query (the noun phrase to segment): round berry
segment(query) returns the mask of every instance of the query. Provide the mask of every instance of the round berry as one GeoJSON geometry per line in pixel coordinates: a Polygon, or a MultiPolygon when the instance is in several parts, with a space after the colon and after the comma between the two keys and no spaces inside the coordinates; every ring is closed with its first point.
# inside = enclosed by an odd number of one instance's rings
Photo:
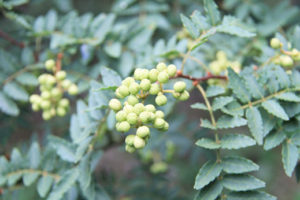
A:
{"type": "Polygon", "coordinates": [[[163,71],[161,72],[160,72],[158,76],[158,80],[160,83],[164,83],[168,82],[169,78],[169,76],[167,72],[163,71]]]}
{"type": "Polygon", "coordinates": [[[58,104],[59,106],[67,108],[69,105],[69,100],[65,98],[64,98],[60,100],[58,104]]]}
{"type": "Polygon", "coordinates": [[[119,88],[117,88],[115,92],[115,95],[119,98],[121,99],[125,97],[121,95],[119,91],[119,88]]]}
{"type": "Polygon", "coordinates": [[[50,120],[52,116],[50,111],[46,110],[48,111],[44,111],[42,114],[42,118],[47,121],[48,120],[50,120]]]}
{"type": "Polygon", "coordinates": [[[44,100],[49,99],[51,98],[51,93],[48,91],[43,91],[41,94],[42,99],[46,99],[44,100]]]}
{"type": "Polygon", "coordinates": [[[121,102],[117,99],[111,99],[109,103],[109,106],[112,110],[117,111],[121,110],[122,106],[121,102]]]}
{"type": "Polygon", "coordinates": [[[64,80],[66,77],[66,72],[64,71],[58,71],[55,75],[55,77],[59,80],[64,80]]]}
{"type": "Polygon", "coordinates": [[[143,72],[141,68],[137,68],[136,70],[135,68],[134,75],[134,79],[137,80],[142,80],[142,76],[144,76],[142,74],[143,72]]]}
{"type": "Polygon", "coordinates": [[[181,96],[181,93],[175,92],[176,91],[172,92],[173,97],[177,99],[181,96]]]}
{"type": "Polygon", "coordinates": [[[66,110],[65,107],[58,107],[56,110],[57,115],[62,117],[63,116],[67,115],[66,114],[66,110]]]}
{"type": "Polygon", "coordinates": [[[175,83],[173,87],[175,92],[181,93],[182,92],[186,89],[186,83],[182,81],[179,81],[175,83]]]}
{"type": "Polygon", "coordinates": [[[134,107],[130,105],[125,105],[123,109],[123,111],[124,111],[128,114],[134,112],[134,107]]]}
{"type": "Polygon", "coordinates": [[[70,95],[74,95],[78,94],[78,88],[75,84],[71,84],[71,85],[68,90],[68,92],[70,95]]]}
{"type": "Polygon", "coordinates": [[[155,120],[156,116],[154,113],[150,112],[150,114],[149,121],[153,122],[155,120]]]}
{"type": "Polygon", "coordinates": [[[151,89],[150,87],[149,93],[152,95],[157,95],[160,91],[160,89],[159,84],[155,83],[154,83],[152,84],[151,85],[151,89]]]}
{"type": "Polygon", "coordinates": [[[145,106],[145,110],[149,112],[155,112],[156,110],[154,105],[150,104],[149,104],[145,106]]]}
{"type": "Polygon", "coordinates": [[[134,82],[130,84],[129,88],[129,92],[134,95],[138,93],[140,89],[140,87],[138,83],[134,82]]]}
{"type": "Polygon", "coordinates": [[[138,120],[138,118],[136,114],[134,113],[129,113],[126,118],[128,123],[132,125],[136,124],[138,120]]]}
{"type": "Polygon", "coordinates": [[[126,135],[125,142],[126,144],[130,146],[132,146],[134,142],[135,135],[128,135],[127,137],[126,135]]]}
{"type": "Polygon", "coordinates": [[[159,72],[157,69],[151,69],[149,73],[149,80],[152,82],[156,82],[157,80],[157,79],[159,72]]]}
{"type": "Polygon", "coordinates": [[[130,125],[127,121],[123,121],[122,123],[121,121],[118,127],[118,128],[120,131],[121,132],[128,132],[130,129],[130,125]]]}
{"type": "Polygon", "coordinates": [[[150,135],[150,129],[146,126],[142,126],[138,128],[136,134],[138,137],[143,138],[144,138],[150,135]]]}
{"type": "Polygon", "coordinates": [[[128,77],[122,81],[122,85],[124,85],[128,87],[129,87],[131,83],[135,82],[134,78],[130,77],[128,77]]]}
{"type": "Polygon", "coordinates": [[[48,60],[45,62],[45,68],[50,71],[51,70],[53,70],[55,66],[55,61],[52,59],[48,60]]]}
{"type": "Polygon", "coordinates": [[[119,122],[125,121],[127,118],[127,113],[126,112],[121,110],[122,111],[117,112],[116,115],[116,120],[119,122]]]}
{"type": "Polygon", "coordinates": [[[124,86],[126,85],[121,85],[119,88],[119,93],[123,96],[125,97],[129,95],[129,91],[128,87],[124,86]]]}
{"type": "Polygon", "coordinates": [[[56,83],[56,81],[55,77],[49,74],[49,75],[46,76],[46,83],[44,84],[48,85],[52,85],[56,83]]]}
{"type": "Polygon", "coordinates": [[[144,105],[141,103],[139,103],[135,105],[133,111],[137,114],[139,114],[145,110],[144,105]]]}
{"type": "Polygon", "coordinates": [[[161,118],[156,118],[154,122],[154,127],[158,129],[159,129],[163,128],[165,124],[165,120],[161,118]]]}
{"type": "Polygon", "coordinates": [[[165,63],[164,63],[161,62],[157,64],[156,69],[160,72],[161,72],[167,69],[167,67],[165,63]]]}
{"type": "Polygon", "coordinates": [[[145,91],[148,91],[150,89],[151,85],[151,83],[149,79],[143,79],[140,84],[141,89],[145,91]]]}
{"type": "Polygon", "coordinates": [[[167,70],[169,76],[172,77],[176,75],[177,69],[175,65],[171,64],[172,65],[168,65],[167,70]]]}
{"type": "Polygon", "coordinates": [[[58,88],[53,88],[51,91],[51,96],[56,99],[57,99],[61,98],[62,94],[62,91],[58,88]]]}
{"type": "Polygon", "coordinates": [[[280,55],[280,62],[283,67],[289,67],[293,66],[293,61],[291,57],[286,55],[282,55],[281,57],[280,55]]]}
{"type": "Polygon", "coordinates": [[[139,80],[148,79],[149,75],[149,70],[145,69],[142,69],[141,73],[142,71],[141,76],[140,78],[142,78],[139,80]]]}
{"type": "Polygon", "coordinates": [[[155,101],[158,106],[162,106],[166,104],[167,102],[167,97],[165,95],[161,94],[159,94],[155,99],[155,101]]]}
{"type": "Polygon", "coordinates": [[[185,90],[183,93],[182,92],[179,98],[180,101],[184,101],[188,99],[190,97],[189,92],[185,90]]]}
{"type": "Polygon", "coordinates": [[[164,118],[165,115],[164,114],[161,110],[157,110],[155,113],[155,116],[158,118],[164,118]]]}
{"type": "Polygon", "coordinates": [[[135,136],[134,141],[134,146],[136,149],[140,149],[144,147],[145,145],[145,140],[137,136],[135,136]]]}
{"type": "Polygon", "coordinates": [[[130,95],[127,100],[128,104],[133,106],[138,103],[139,103],[139,101],[137,97],[133,95],[130,95]]]}
{"type": "Polygon", "coordinates": [[[163,126],[162,131],[168,131],[169,127],[169,123],[165,122],[164,127],[163,126]]]}
{"type": "Polygon", "coordinates": [[[39,104],[33,103],[32,106],[32,110],[34,111],[38,111],[40,108],[39,104]]]}
{"type": "Polygon", "coordinates": [[[128,153],[133,153],[135,150],[135,148],[131,146],[127,145],[126,144],[125,149],[128,153]]]}
{"type": "Polygon", "coordinates": [[[66,79],[67,80],[63,80],[61,84],[64,89],[68,90],[71,85],[72,85],[72,82],[71,81],[66,79]]]}
{"type": "Polygon", "coordinates": [[[47,75],[45,74],[43,74],[39,76],[38,79],[39,83],[41,84],[45,84],[46,82],[47,77],[46,79],[47,75]]]}
{"type": "Polygon", "coordinates": [[[276,49],[280,48],[281,44],[280,40],[277,38],[272,38],[270,42],[270,46],[275,49],[276,49]]]}
{"type": "Polygon", "coordinates": [[[150,112],[146,111],[144,111],[139,114],[139,118],[143,123],[147,123],[149,121],[150,117],[150,112]]]}
{"type": "Polygon", "coordinates": [[[30,96],[29,100],[32,104],[33,103],[37,102],[40,98],[40,96],[36,94],[34,94],[30,96]]]}

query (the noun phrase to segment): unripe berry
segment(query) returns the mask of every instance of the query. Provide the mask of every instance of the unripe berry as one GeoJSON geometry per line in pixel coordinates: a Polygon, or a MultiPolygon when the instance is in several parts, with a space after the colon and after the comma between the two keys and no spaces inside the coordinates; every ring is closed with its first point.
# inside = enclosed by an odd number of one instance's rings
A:
{"type": "Polygon", "coordinates": [[[175,92],[176,91],[172,92],[173,97],[177,99],[181,96],[181,93],[175,92]]]}
{"type": "Polygon", "coordinates": [[[169,76],[167,72],[163,71],[161,72],[160,72],[158,76],[158,80],[160,83],[164,83],[168,82],[169,78],[169,76]]]}
{"type": "Polygon", "coordinates": [[[42,114],[42,118],[45,120],[47,120],[51,119],[52,116],[51,115],[50,111],[46,110],[48,111],[44,111],[42,114]]]}
{"type": "Polygon", "coordinates": [[[61,98],[62,94],[62,91],[58,88],[53,88],[51,91],[51,95],[54,99],[58,99],[61,98]]]}
{"type": "Polygon", "coordinates": [[[150,89],[151,85],[151,83],[149,79],[143,79],[140,84],[141,89],[145,91],[148,91],[150,89]]]}
{"type": "Polygon", "coordinates": [[[144,76],[142,74],[143,72],[141,68],[137,68],[136,70],[135,68],[134,75],[134,79],[137,80],[142,80],[142,76],[144,76]]]}
{"type": "Polygon", "coordinates": [[[125,105],[123,109],[123,111],[124,111],[128,114],[134,112],[134,107],[130,105],[125,105]]]}
{"type": "Polygon", "coordinates": [[[156,116],[154,113],[150,112],[150,114],[149,121],[153,122],[155,120],[156,116]]]}
{"type": "Polygon", "coordinates": [[[186,88],[186,83],[182,81],[179,81],[175,83],[173,87],[175,92],[179,92],[179,93],[183,92],[186,88]]]}
{"type": "Polygon", "coordinates": [[[157,80],[157,79],[159,72],[157,69],[151,69],[149,73],[149,80],[152,82],[156,82],[157,80]]]}
{"type": "Polygon", "coordinates": [[[137,136],[135,136],[134,141],[134,147],[137,149],[143,148],[145,145],[145,141],[141,138],[137,136]]]}
{"type": "Polygon", "coordinates": [[[137,114],[139,114],[145,110],[144,105],[141,103],[139,103],[135,105],[133,111],[137,114]]]}
{"type": "Polygon", "coordinates": [[[66,110],[65,107],[58,107],[56,110],[57,115],[62,117],[63,116],[67,115],[66,114],[66,110]]]}
{"type": "Polygon", "coordinates": [[[119,98],[124,98],[124,96],[122,96],[119,92],[119,88],[117,88],[115,92],[115,95],[119,98]]]}
{"type": "Polygon", "coordinates": [[[119,100],[115,99],[111,99],[109,103],[109,106],[112,110],[117,111],[121,110],[122,106],[121,102],[119,100]]]}
{"type": "Polygon", "coordinates": [[[167,69],[167,67],[165,63],[160,62],[160,63],[157,64],[156,69],[160,72],[165,71],[163,70],[167,69]]]}
{"type": "Polygon", "coordinates": [[[131,146],[127,145],[126,144],[125,149],[128,153],[133,153],[135,150],[135,148],[131,146]]]}
{"type": "Polygon", "coordinates": [[[138,137],[143,138],[144,138],[150,135],[150,129],[146,126],[142,126],[138,128],[136,134],[138,137]]]}
{"type": "Polygon", "coordinates": [[[47,91],[43,91],[41,94],[42,99],[45,99],[46,100],[51,98],[51,93],[47,91]]]}
{"type": "Polygon", "coordinates": [[[129,87],[131,83],[135,82],[134,78],[130,77],[128,77],[122,81],[122,85],[124,85],[128,87],[129,87]]]}
{"type": "Polygon", "coordinates": [[[122,132],[128,132],[130,129],[130,125],[127,121],[123,121],[122,123],[121,121],[118,127],[121,133],[122,132]]]}
{"type": "Polygon", "coordinates": [[[119,93],[123,96],[125,97],[129,95],[129,91],[128,87],[124,86],[126,85],[121,85],[119,88],[119,93]]]}
{"type": "Polygon", "coordinates": [[[167,70],[169,76],[172,77],[176,75],[177,69],[175,65],[171,64],[172,65],[168,65],[167,70]]]}
{"type": "Polygon", "coordinates": [[[119,122],[125,121],[127,118],[127,113],[126,112],[121,110],[122,111],[117,112],[116,115],[116,120],[119,122]]]}
{"type": "Polygon", "coordinates": [[[286,55],[282,55],[281,57],[280,55],[280,62],[283,67],[289,67],[293,66],[293,61],[291,57],[286,55]]]}
{"type": "Polygon", "coordinates": [[[158,84],[157,83],[153,83],[152,85],[151,83],[151,89],[150,87],[149,93],[152,95],[156,95],[160,92],[160,88],[158,84]]]}
{"type": "Polygon", "coordinates": [[[141,78],[140,76],[141,79],[139,80],[148,79],[149,75],[149,70],[145,69],[142,69],[141,78]]]}
{"type": "Polygon", "coordinates": [[[134,82],[130,84],[129,88],[129,92],[134,95],[138,93],[140,89],[140,87],[138,83],[134,82]]]}
{"type": "Polygon", "coordinates": [[[69,105],[69,100],[65,98],[64,98],[60,100],[58,104],[61,108],[62,107],[67,108],[69,105]]]}
{"type": "Polygon", "coordinates": [[[161,94],[159,94],[155,99],[155,101],[158,106],[162,106],[166,104],[167,102],[167,97],[165,95],[161,94]]]}
{"type": "Polygon", "coordinates": [[[55,66],[55,61],[52,59],[48,60],[45,62],[45,68],[50,71],[51,70],[53,70],[55,66]]]}
{"type": "Polygon", "coordinates": [[[119,124],[120,126],[120,122],[117,122],[115,126],[116,130],[119,132],[121,132],[120,128],[119,124]]]}
{"type": "Polygon", "coordinates": [[[39,104],[33,103],[32,106],[32,110],[34,111],[38,111],[40,108],[39,104]]]}
{"type": "Polygon", "coordinates": [[[56,109],[53,107],[50,109],[51,117],[54,117],[56,114],[56,109]]]}
{"type": "Polygon", "coordinates": [[[47,75],[45,74],[43,74],[39,76],[38,79],[39,83],[42,84],[46,84],[47,80],[47,75]]]}
{"type": "Polygon", "coordinates": [[[139,118],[143,123],[147,123],[149,121],[150,117],[150,112],[146,111],[144,111],[139,114],[139,118]]]}
{"type": "Polygon", "coordinates": [[[164,127],[163,126],[162,131],[168,131],[169,127],[169,123],[165,122],[164,127]]]}
{"type": "Polygon", "coordinates": [[[46,83],[44,84],[49,85],[50,85],[50,86],[56,83],[56,81],[55,77],[51,75],[47,75],[46,78],[46,83]]]}
{"type": "Polygon", "coordinates": [[[179,98],[180,101],[184,101],[188,99],[190,97],[189,92],[185,90],[183,93],[182,92],[179,98]]]}
{"type": "Polygon", "coordinates": [[[138,118],[137,114],[133,113],[129,113],[126,118],[128,123],[132,125],[136,124],[138,120],[138,118]]]}
{"type": "Polygon", "coordinates": [[[156,118],[154,122],[154,127],[158,129],[159,129],[163,128],[165,124],[165,120],[161,118],[156,118]]]}
{"type": "Polygon", "coordinates": [[[58,71],[55,75],[55,77],[59,80],[64,80],[66,77],[66,72],[64,71],[58,71]]]}
{"type": "Polygon", "coordinates": [[[68,92],[70,95],[74,95],[78,94],[78,89],[77,85],[73,84],[72,83],[68,90],[68,92]]]}
{"type": "Polygon", "coordinates": [[[30,96],[29,101],[32,103],[34,103],[38,101],[39,98],[40,100],[40,96],[36,94],[34,94],[30,96]]]}
{"type": "Polygon", "coordinates": [[[66,79],[67,80],[63,80],[62,83],[62,87],[67,90],[69,89],[69,88],[72,84],[72,82],[71,81],[66,79]]]}
{"type": "Polygon", "coordinates": [[[126,144],[130,146],[132,146],[134,142],[135,135],[128,135],[127,137],[126,135],[125,142],[126,144]]]}
{"type": "Polygon", "coordinates": [[[149,112],[155,112],[156,110],[154,105],[150,104],[149,104],[145,106],[145,110],[149,112]]]}
{"type": "Polygon", "coordinates": [[[139,103],[139,101],[137,97],[133,95],[130,95],[127,100],[127,102],[130,103],[128,104],[133,106],[138,103],[139,103]]]}
{"type": "Polygon", "coordinates": [[[270,46],[275,49],[276,49],[280,48],[281,44],[280,40],[277,38],[272,38],[270,42],[270,46]]]}
{"type": "Polygon", "coordinates": [[[157,110],[155,113],[155,116],[158,118],[164,118],[164,114],[161,110],[157,110]]]}

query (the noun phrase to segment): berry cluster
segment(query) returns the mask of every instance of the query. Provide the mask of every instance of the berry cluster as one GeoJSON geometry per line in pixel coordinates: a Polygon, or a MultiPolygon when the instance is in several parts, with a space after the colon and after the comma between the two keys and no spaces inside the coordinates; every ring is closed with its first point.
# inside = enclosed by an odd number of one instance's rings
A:
{"type": "Polygon", "coordinates": [[[278,38],[272,38],[270,41],[270,46],[275,49],[279,49],[280,50],[280,54],[276,55],[273,60],[274,63],[282,66],[286,68],[289,68],[293,66],[295,61],[300,61],[300,51],[294,48],[289,51],[282,50],[283,44],[278,38]]]}
{"type": "Polygon", "coordinates": [[[137,128],[136,135],[128,135],[125,140],[126,146],[126,151],[133,152],[137,149],[143,148],[145,146],[150,135],[150,126],[162,131],[168,131],[169,125],[164,118],[164,114],[161,110],[157,110],[153,104],[144,105],[144,100],[150,95],[156,95],[155,101],[156,105],[161,106],[165,105],[167,102],[167,98],[163,93],[172,93],[174,97],[182,101],[187,100],[189,97],[185,82],[179,81],[174,84],[174,90],[164,90],[163,85],[168,82],[171,77],[175,77],[177,70],[176,66],[172,64],[167,66],[165,63],[159,63],[155,69],[148,70],[139,68],[135,70],[134,77],[128,77],[122,81],[122,85],[118,87],[115,93],[118,98],[122,99],[127,98],[123,104],[117,99],[111,99],[109,103],[109,107],[116,112],[116,118],[117,122],[116,127],[117,131],[122,132],[128,132],[132,127],[137,128]]]}
{"type": "Polygon", "coordinates": [[[227,68],[227,67],[231,67],[235,72],[239,73],[241,68],[241,66],[240,62],[236,61],[230,61],[228,60],[226,55],[225,52],[221,51],[218,51],[216,54],[216,60],[212,61],[209,66],[210,69],[213,74],[218,75],[222,72],[225,72],[227,68]]]}
{"type": "Polygon", "coordinates": [[[42,116],[44,120],[48,120],[57,115],[60,116],[64,116],[69,108],[69,100],[65,98],[62,98],[65,91],[66,91],[71,95],[75,95],[78,93],[78,89],[77,85],[71,82],[70,80],[66,79],[66,72],[56,68],[55,61],[53,60],[47,60],[45,63],[45,67],[48,71],[52,71],[54,75],[46,73],[39,76],[38,80],[40,85],[39,89],[40,89],[41,93],[40,95],[34,94],[30,96],[30,101],[32,105],[32,109],[35,111],[43,110],[42,116]]]}

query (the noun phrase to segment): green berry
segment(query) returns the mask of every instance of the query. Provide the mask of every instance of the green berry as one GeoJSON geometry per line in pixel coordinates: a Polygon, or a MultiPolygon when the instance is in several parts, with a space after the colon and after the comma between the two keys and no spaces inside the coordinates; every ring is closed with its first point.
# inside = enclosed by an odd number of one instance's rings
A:
{"type": "Polygon", "coordinates": [[[128,123],[132,125],[136,124],[138,120],[138,118],[137,114],[133,113],[129,113],[126,118],[128,123]]]}
{"type": "Polygon", "coordinates": [[[139,114],[139,118],[143,123],[147,123],[149,121],[150,117],[150,112],[146,111],[144,111],[139,114]]]}
{"type": "Polygon", "coordinates": [[[177,69],[175,65],[171,64],[172,65],[168,65],[167,70],[169,76],[172,77],[176,75],[177,69]]]}
{"type": "Polygon", "coordinates": [[[186,89],[186,83],[182,81],[179,81],[175,83],[173,87],[175,92],[181,93],[182,92],[186,89]]]}
{"type": "Polygon", "coordinates": [[[143,104],[141,103],[139,103],[135,105],[133,111],[137,114],[139,114],[145,110],[145,108],[143,104]]]}
{"type": "Polygon", "coordinates": [[[38,79],[39,83],[41,84],[45,84],[47,81],[47,75],[45,74],[43,74],[39,76],[38,79]]]}
{"type": "Polygon", "coordinates": [[[140,87],[138,83],[134,82],[130,84],[129,88],[129,92],[134,95],[138,93],[140,89],[140,87]]]}
{"type": "Polygon", "coordinates": [[[149,104],[145,106],[145,110],[149,112],[155,112],[156,110],[154,105],[150,104],[149,104]]]}
{"type": "Polygon", "coordinates": [[[71,84],[71,85],[68,90],[68,92],[70,95],[74,95],[78,94],[78,88],[75,84],[71,84]]]}
{"type": "Polygon", "coordinates": [[[44,84],[49,85],[50,85],[50,86],[56,83],[56,81],[55,77],[49,74],[49,75],[46,76],[46,83],[44,84]]]}
{"type": "Polygon", "coordinates": [[[134,107],[130,105],[125,105],[123,109],[123,111],[124,111],[128,114],[134,112],[134,107]]]}
{"type": "Polygon", "coordinates": [[[63,116],[67,115],[66,114],[66,110],[65,107],[58,107],[56,110],[57,115],[62,117],[63,116]]]}
{"type": "Polygon", "coordinates": [[[57,99],[61,98],[62,94],[62,91],[58,88],[53,88],[51,91],[51,96],[56,99],[57,99]]]}
{"type": "Polygon", "coordinates": [[[64,98],[60,100],[58,104],[61,108],[62,107],[67,108],[69,105],[69,100],[65,98],[64,98]]]}
{"type": "Polygon", "coordinates": [[[109,106],[112,110],[117,111],[121,110],[122,106],[121,102],[117,99],[111,99],[109,103],[109,106]]]}
{"type": "Polygon", "coordinates": [[[155,116],[158,118],[164,118],[165,115],[164,114],[161,110],[157,110],[155,113],[155,116]]]}
{"type": "Polygon", "coordinates": [[[47,120],[51,119],[52,116],[50,111],[46,110],[48,111],[44,111],[42,114],[42,118],[45,120],[47,120]]]}
{"type": "Polygon", "coordinates": [[[51,70],[53,70],[55,66],[55,61],[52,59],[48,60],[45,62],[45,68],[50,71],[51,70]]]}
{"type": "Polygon", "coordinates": [[[167,67],[165,63],[164,63],[161,62],[157,64],[156,69],[160,72],[161,72],[167,69],[167,67]]]}
{"type": "Polygon", "coordinates": [[[164,127],[163,126],[162,131],[168,131],[169,127],[169,123],[165,122],[164,127]]]}
{"type": "Polygon", "coordinates": [[[130,125],[127,121],[123,121],[122,123],[121,121],[118,127],[121,133],[122,132],[128,132],[130,129],[130,125]]]}
{"type": "Polygon", "coordinates": [[[51,93],[48,91],[43,91],[41,94],[42,99],[45,99],[46,100],[51,98],[51,93]]]}
{"type": "Polygon", "coordinates": [[[144,138],[150,135],[150,129],[146,126],[142,126],[138,128],[136,134],[138,137],[143,138],[144,138]]]}
{"type": "Polygon", "coordinates": [[[116,120],[119,122],[125,121],[127,118],[127,113],[126,112],[121,110],[122,111],[117,112],[116,115],[116,120]]]}
{"type": "Polygon", "coordinates": [[[159,72],[157,69],[151,69],[149,73],[149,80],[152,82],[156,82],[157,80],[157,79],[159,72]]]}
{"type": "Polygon", "coordinates": [[[32,106],[32,110],[34,111],[38,111],[40,108],[39,104],[33,103],[32,106]]]}
{"type": "Polygon", "coordinates": [[[128,87],[124,86],[126,85],[121,85],[119,88],[119,93],[123,96],[125,97],[129,95],[129,91],[128,87]]]}
{"type": "Polygon", "coordinates": [[[162,129],[165,125],[165,120],[161,118],[156,118],[154,122],[154,127],[158,129],[162,129]]]}
{"type": "Polygon", "coordinates": [[[291,57],[286,55],[282,55],[281,57],[280,55],[280,62],[282,66],[287,68],[293,66],[293,61],[291,57]]]}
{"type": "Polygon", "coordinates": [[[143,74],[142,76],[143,70],[141,68],[137,68],[136,70],[135,68],[134,75],[134,79],[137,80],[142,80],[143,74]]]}
{"type": "Polygon", "coordinates": [[[134,95],[130,95],[127,100],[127,102],[130,103],[128,104],[133,106],[138,103],[139,103],[139,99],[135,96],[134,95]]]}
{"type": "Polygon", "coordinates": [[[184,101],[188,99],[190,97],[189,92],[185,90],[183,93],[182,92],[179,98],[180,101],[184,101]]]}
{"type": "Polygon", "coordinates": [[[66,77],[66,72],[64,71],[58,71],[55,75],[55,77],[59,80],[64,80],[66,77]]]}
{"type": "Polygon", "coordinates": [[[134,143],[134,141],[135,135],[128,135],[127,137],[126,135],[125,141],[126,145],[132,146],[134,143]]]}
{"type": "Polygon", "coordinates": [[[172,92],[173,97],[177,99],[181,96],[181,93],[176,92],[172,92]]]}
{"type": "Polygon", "coordinates": [[[148,91],[150,89],[151,85],[151,83],[149,79],[143,79],[140,84],[141,89],[145,91],[148,91]]]}
{"type": "Polygon", "coordinates": [[[280,40],[277,38],[272,38],[270,42],[270,46],[275,49],[276,49],[280,48],[281,44],[280,40]]]}
{"type": "Polygon", "coordinates": [[[126,144],[125,149],[128,153],[133,153],[135,150],[135,148],[131,146],[127,145],[126,144]]]}
{"type": "Polygon", "coordinates": [[[162,106],[166,104],[167,102],[167,97],[165,95],[161,94],[159,94],[155,99],[155,101],[158,106],[162,106]]]}
{"type": "Polygon", "coordinates": [[[40,98],[40,96],[36,94],[34,94],[30,96],[29,100],[32,104],[33,103],[37,102],[40,98]]]}
{"type": "Polygon", "coordinates": [[[53,118],[56,114],[56,110],[53,106],[50,110],[51,115],[53,118]]]}
{"type": "Polygon", "coordinates": [[[142,71],[141,76],[140,78],[142,78],[139,80],[148,79],[149,75],[149,70],[145,69],[142,69],[141,73],[142,71]]]}
{"type": "Polygon", "coordinates": [[[159,84],[155,83],[154,82],[151,86],[150,90],[149,91],[150,94],[153,95],[157,95],[160,91],[160,89],[159,84]]]}
{"type": "Polygon", "coordinates": [[[149,121],[153,122],[155,120],[156,116],[154,113],[150,112],[150,114],[149,121]]]}
{"type": "Polygon", "coordinates": [[[134,141],[134,146],[136,149],[140,149],[144,147],[145,145],[145,140],[137,136],[135,136],[134,141]]]}
{"type": "Polygon", "coordinates": [[[158,80],[160,83],[164,83],[168,82],[169,78],[169,76],[167,72],[163,71],[161,72],[160,72],[158,76],[158,80]]]}
{"type": "Polygon", "coordinates": [[[46,110],[50,108],[51,104],[51,102],[47,100],[42,100],[40,104],[41,108],[44,110],[46,110]]]}
{"type": "Polygon", "coordinates": [[[67,80],[63,80],[61,84],[64,89],[68,90],[71,85],[72,85],[72,82],[71,81],[66,79],[67,80]]]}
{"type": "Polygon", "coordinates": [[[122,85],[124,85],[128,87],[129,87],[131,83],[135,82],[134,78],[130,77],[128,77],[122,81],[122,85]]]}
{"type": "Polygon", "coordinates": [[[117,97],[122,99],[123,98],[125,97],[123,96],[119,93],[119,88],[117,88],[115,92],[115,94],[117,97]]]}

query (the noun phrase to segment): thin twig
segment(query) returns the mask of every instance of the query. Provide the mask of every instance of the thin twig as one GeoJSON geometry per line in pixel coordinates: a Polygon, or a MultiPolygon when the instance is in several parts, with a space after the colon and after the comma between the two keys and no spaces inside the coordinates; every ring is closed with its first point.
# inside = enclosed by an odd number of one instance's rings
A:
{"type": "Polygon", "coordinates": [[[22,42],[20,42],[13,38],[8,34],[1,30],[0,31],[0,37],[1,37],[6,40],[10,42],[12,44],[21,48],[24,48],[25,46],[26,45],[22,42]]]}

